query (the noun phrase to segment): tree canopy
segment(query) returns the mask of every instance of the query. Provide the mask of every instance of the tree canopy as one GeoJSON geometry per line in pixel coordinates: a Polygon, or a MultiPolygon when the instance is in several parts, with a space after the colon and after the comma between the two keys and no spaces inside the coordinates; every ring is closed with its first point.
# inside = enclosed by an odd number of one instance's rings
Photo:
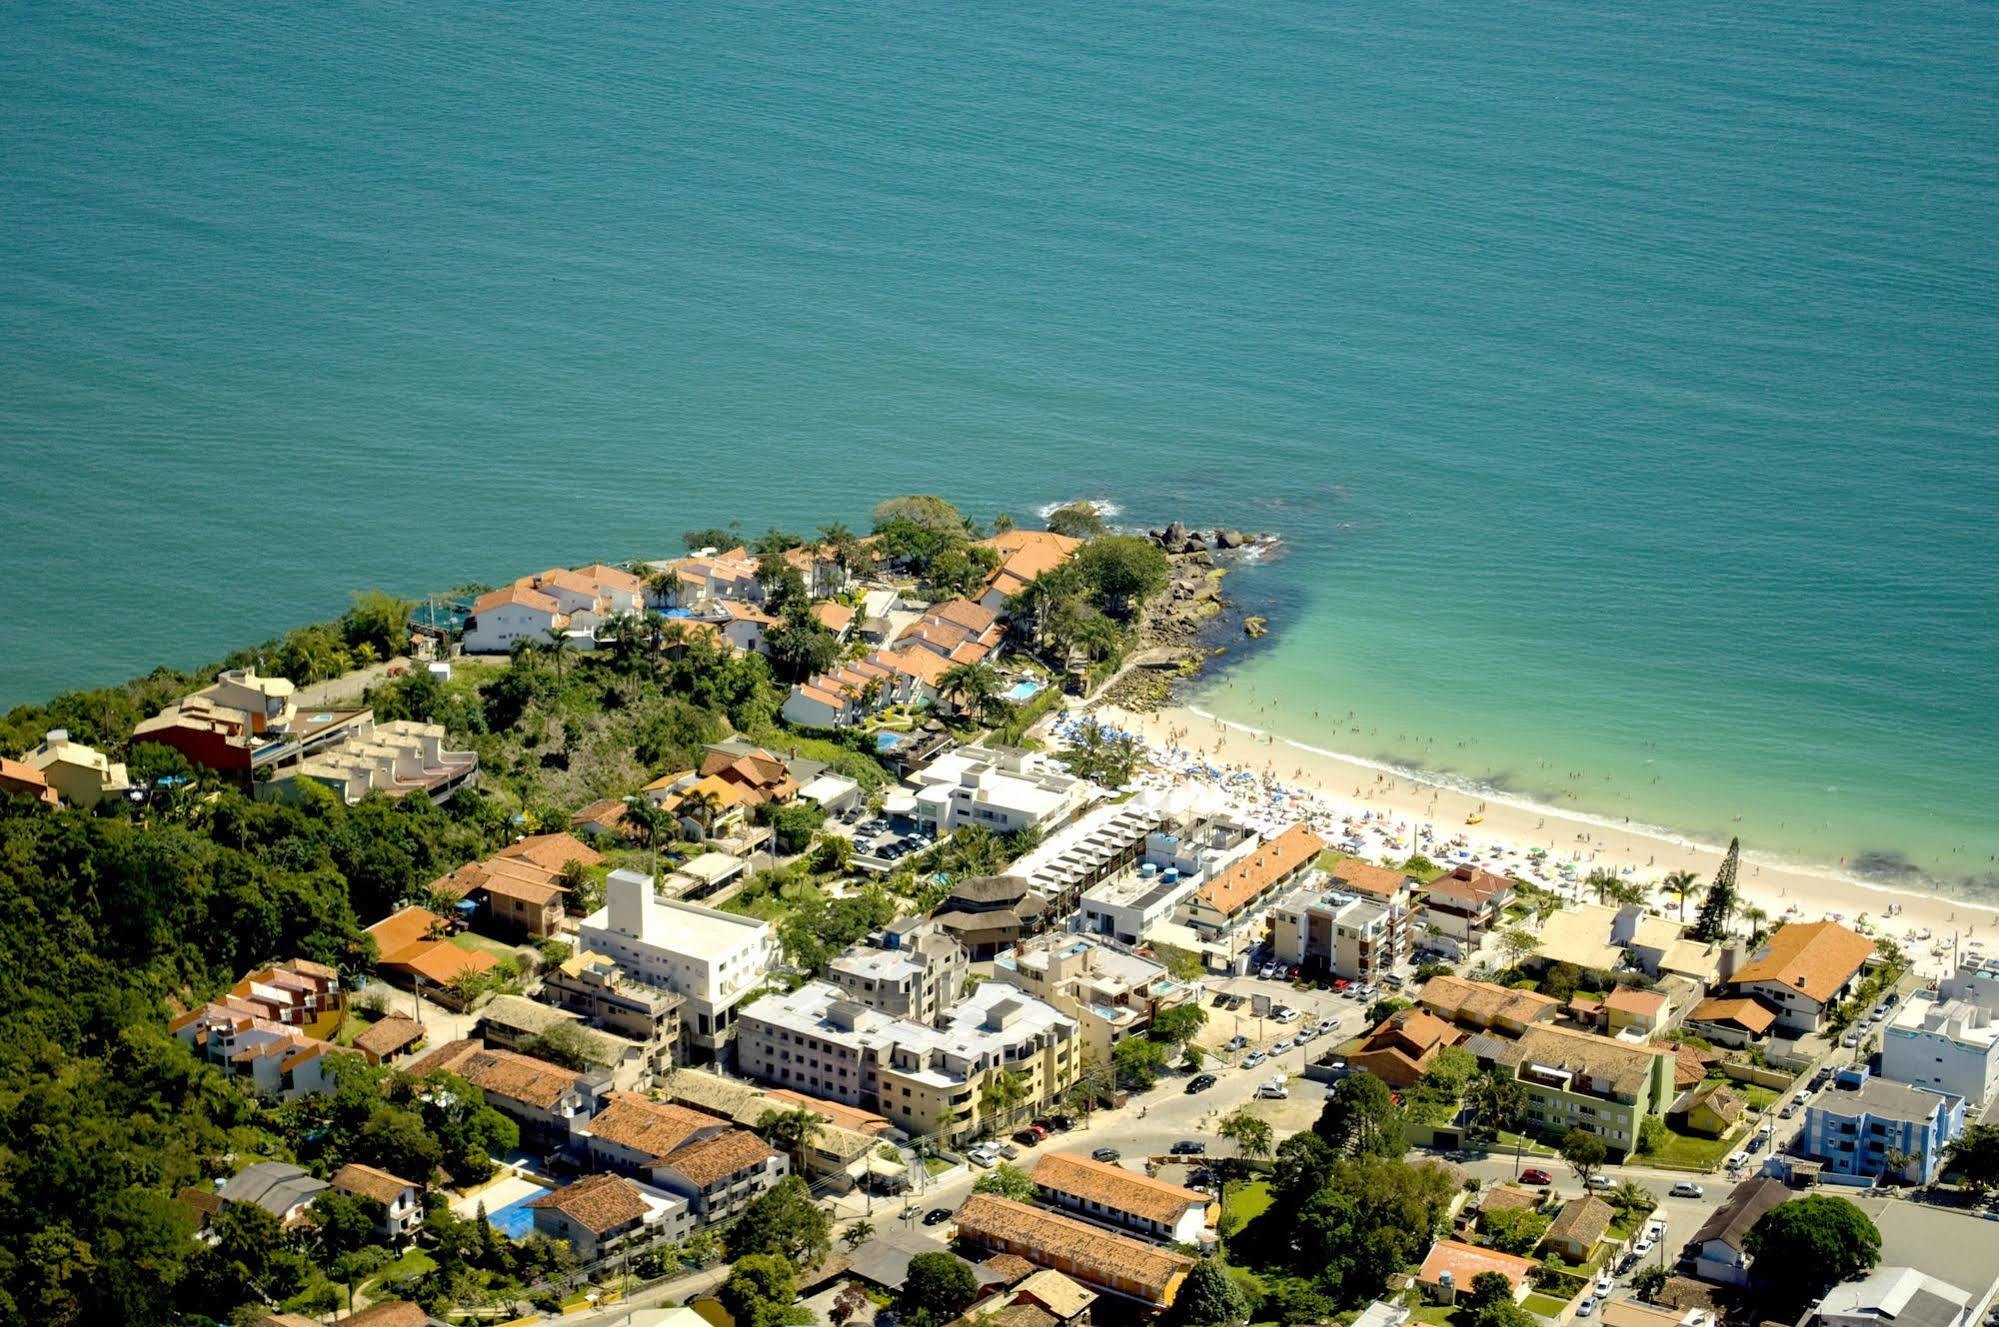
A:
{"type": "Polygon", "coordinates": [[[910,1258],[905,1280],[897,1299],[897,1304],[905,1319],[918,1327],[936,1327],[957,1317],[971,1302],[977,1291],[977,1281],[969,1265],[949,1252],[924,1252],[910,1258]]]}
{"type": "Polygon", "coordinates": [[[752,1201],[725,1234],[724,1245],[728,1258],[739,1259],[752,1254],[773,1254],[787,1259],[795,1266],[804,1267],[816,1264],[830,1249],[830,1227],[826,1215],[813,1200],[803,1178],[792,1174],[752,1201]]]}
{"type": "Polygon", "coordinates": [[[1361,1070],[1340,1081],[1329,1095],[1314,1126],[1314,1132],[1338,1152],[1367,1156],[1398,1157],[1406,1150],[1401,1109],[1395,1102],[1388,1086],[1373,1074],[1361,1070]]]}
{"type": "Polygon", "coordinates": [[[1857,1206],[1842,1198],[1816,1194],[1783,1202],[1764,1214],[1746,1235],[1744,1247],[1752,1259],[1752,1274],[1759,1292],[1786,1309],[1803,1307],[1833,1284],[1862,1275],[1873,1268],[1880,1258],[1881,1236],[1873,1222],[1857,1206]]]}
{"type": "Polygon", "coordinates": [[[1207,1258],[1196,1263],[1183,1282],[1164,1319],[1168,1327],[1220,1327],[1243,1322],[1248,1318],[1249,1306],[1246,1298],[1218,1260],[1207,1258]]]}

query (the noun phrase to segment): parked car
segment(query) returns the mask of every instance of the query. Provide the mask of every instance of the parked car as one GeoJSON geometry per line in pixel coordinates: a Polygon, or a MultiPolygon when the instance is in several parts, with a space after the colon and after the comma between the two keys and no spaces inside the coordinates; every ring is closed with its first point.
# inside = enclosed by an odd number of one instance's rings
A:
{"type": "Polygon", "coordinates": [[[1598,1302],[1596,1296],[1588,1296],[1577,1307],[1575,1317],[1580,1318],[1587,1318],[1594,1314],[1598,1302]]]}
{"type": "Polygon", "coordinates": [[[1273,1044],[1269,1049],[1269,1054],[1274,1055],[1282,1054],[1293,1048],[1295,1042],[1289,1038],[1273,1044]]]}
{"type": "Polygon", "coordinates": [[[1015,1141],[1027,1147],[1037,1147],[1043,1136],[1030,1128],[1025,1128],[1012,1135],[1015,1141]]]}
{"type": "Polygon", "coordinates": [[[1841,1045],[1848,1048],[1857,1047],[1860,1041],[1860,1033],[1857,1031],[1848,1031],[1841,1039],[1841,1045]]]}
{"type": "Polygon", "coordinates": [[[1227,992],[1217,991],[1211,1002],[1211,1007],[1218,1008],[1223,1007],[1226,1003],[1229,997],[1227,992]]]}
{"type": "Polygon", "coordinates": [[[1246,1056],[1242,1063],[1245,1068],[1256,1068],[1266,1061],[1267,1057],[1262,1051],[1255,1051],[1246,1056]]]}
{"type": "Polygon", "coordinates": [[[990,1168],[996,1164],[997,1158],[994,1154],[976,1151],[966,1153],[967,1160],[976,1166],[982,1169],[990,1168]]]}
{"type": "Polygon", "coordinates": [[[1000,1145],[997,1149],[999,1155],[1010,1161],[1018,1159],[1021,1154],[1019,1148],[1010,1143],[1000,1145]]]}
{"type": "MultiPolygon", "coordinates": [[[[1045,1123],[1057,1131],[1067,1132],[1075,1127],[1075,1120],[1073,1116],[1066,1114],[1054,1114],[1046,1118],[1045,1123]]],[[[1045,1121],[1036,1121],[1038,1125],[1045,1121]]]]}
{"type": "Polygon", "coordinates": [[[923,1225],[932,1226],[940,1224],[951,1219],[953,1213],[951,1209],[939,1207],[931,1209],[923,1216],[923,1225]]]}
{"type": "Polygon", "coordinates": [[[1795,1117],[1800,1111],[1802,1104],[1801,1099],[1793,1098],[1786,1102],[1779,1112],[1780,1118],[1788,1120],[1795,1117]]]}
{"type": "Polygon", "coordinates": [[[1227,1008],[1232,1011],[1240,1010],[1247,1003],[1247,999],[1243,995],[1237,994],[1231,994],[1228,999],[1227,1008]]]}
{"type": "Polygon", "coordinates": [[[1633,1246],[1631,1252],[1634,1259],[1641,1258],[1653,1248],[1655,1242],[1647,1235],[1639,1239],[1633,1246]]]}
{"type": "Polygon", "coordinates": [[[1591,1175],[1587,1183],[1587,1188],[1592,1191],[1601,1192],[1614,1189],[1617,1182],[1608,1176],[1600,1174],[1591,1175]]]}
{"type": "Polygon", "coordinates": [[[1669,1190],[1670,1195],[1674,1197],[1700,1198],[1704,1196],[1703,1187],[1698,1183],[1683,1180],[1674,1183],[1669,1190]]]}
{"type": "Polygon", "coordinates": [[[1289,1094],[1287,1087],[1273,1083],[1266,1083],[1259,1087],[1255,1095],[1260,1099],[1288,1099],[1289,1094]]]}
{"type": "Polygon", "coordinates": [[[1092,1152],[1092,1159],[1101,1162],[1116,1162],[1121,1159],[1121,1154],[1118,1149],[1109,1147],[1099,1147],[1092,1152]]]}
{"type": "Polygon", "coordinates": [[[1278,1023],[1287,1024],[1297,1021],[1302,1016],[1298,1010],[1287,1006],[1274,1010],[1272,1016],[1278,1023]]]}
{"type": "Polygon", "coordinates": [[[1546,1186],[1552,1184],[1552,1176],[1546,1171],[1539,1168],[1529,1167],[1521,1172],[1520,1181],[1525,1184],[1535,1186],[1546,1186]]]}
{"type": "Polygon", "coordinates": [[[1170,1150],[1173,1155],[1205,1155],[1207,1149],[1205,1142],[1194,1140],[1183,1140],[1175,1142],[1170,1150]]]}
{"type": "Polygon", "coordinates": [[[1248,1045],[1248,1039],[1241,1035],[1235,1035],[1225,1045],[1224,1049],[1228,1051],[1239,1050],[1248,1045]]]}
{"type": "Polygon", "coordinates": [[[1595,1283],[1595,1293],[1598,1297],[1607,1299],[1614,1285],[1614,1278],[1607,1270],[1600,1273],[1595,1283]]]}
{"type": "Polygon", "coordinates": [[[1190,1095],[1204,1091],[1214,1086],[1217,1080],[1213,1074],[1202,1073],[1196,1075],[1188,1081],[1185,1091],[1190,1095]]]}

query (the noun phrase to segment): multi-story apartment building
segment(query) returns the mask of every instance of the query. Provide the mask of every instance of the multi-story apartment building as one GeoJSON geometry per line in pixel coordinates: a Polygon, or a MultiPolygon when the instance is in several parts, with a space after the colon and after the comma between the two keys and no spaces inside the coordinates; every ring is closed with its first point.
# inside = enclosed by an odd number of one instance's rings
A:
{"type": "Polygon", "coordinates": [[[585,950],[544,973],[539,999],[580,1017],[591,1025],[646,1047],[654,1074],[660,1074],[670,1067],[681,1035],[680,1013],[686,998],[668,989],[628,980],[611,958],[585,950]]]}
{"type": "Polygon", "coordinates": [[[949,1140],[977,1133],[988,1121],[1000,1128],[1054,1099],[1073,1082],[1083,1053],[1076,1021],[1049,1004],[1003,982],[984,982],[934,1026],[890,1016],[846,998],[841,989],[822,980],[786,994],[765,996],[742,1010],[737,1033],[737,1065],[746,1074],[777,1085],[879,1113],[912,1135],[939,1135],[949,1140]],[[1003,1099],[1009,1087],[1019,1089],[1011,1105],[1003,1099]]]}
{"type": "Polygon", "coordinates": [[[889,929],[880,936],[880,946],[854,945],[828,963],[826,975],[849,999],[891,1016],[933,1023],[959,998],[971,966],[966,951],[949,933],[927,920],[889,929]]]}
{"type": "Polygon", "coordinates": [[[676,992],[686,1000],[680,1018],[685,1062],[696,1063],[722,1059],[733,1034],[737,1005],[762,984],[779,951],[774,933],[768,923],[676,900],[657,899],[650,876],[622,870],[610,873],[606,883],[606,905],[579,924],[580,948],[606,956],[637,981],[676,992]]]}
{"type": "Polygon", "coordinates": [[[1528,1027],[1508,1050],[1514,1075],[1528,1096],[1527,1121],[1536,1132],[1557,1137],[1576,1127],[1598,1135],[1614,1154],[1630,1154],[1636,1147],[1640,1122],[1648,1116],[1660,1116],[1674,1099],[1674,1056],[1670,1049],[1616,1040],[1584,1032],[1537,1024],[1528,1027]]]}
{"type": "Polygon", "coordinates": [[[1100,1063],[1108,1064],[1116,1041],[1149,1027],[1157,1011],[1198,998],[1201,987],[1173,978],[1164,965],[1087,936],[1070,933],[1048,933],[994,957],[992,978],[1015,986],[1047,1002],[1077,1021],[1087,1053],[1100,1063]]]}
{"type": "Polygon", "coordinates": [[[1182,903],[1176,916],[1208,944],[1227,946],[1232,958],[1255,946],[1257,925],[1268,902],[1312,871],[1326,844],[1302,822],[1242,853],[1226,869],[1216,872],[1182,903]]]}
{"type": "Polygon", "coordinates": [[[1315,976],[1325,975],[1357,981],[1374,980],[1387,973],[1401,956],[1398,946],[1401,933],[1388,907],[1374,900],[1308,882],[1271,906],[1273,953],[1279,962],[1294,965],[1315,976]]]}
{"type": "Polygon", "coordinates": [[[1378,866],[1351,859],[1336,862],[1328,871],[1333,887],[1343,893],[1357,896],[1379,905],[1388,915],[1385,938],[1391,957],[1387,960],[1390,964],[1407,960],[1414,949],[1415,880],[1399,868],[1378,866]]]}
{"type": "Polygon", "coordinates": [[[1963,1098],[1973,1107],[1983,1106],[1999,1088],[1999,1019],[1970,1000],[1941,1000],[1925,992],[1911,996],[1883,1033],[1880,1070],[1882,1078],[1963,1098]]]}
{"type": "Polygon", "coordinates": [[[1942,1170],[1944,1147],[1962,1131],[1965,1120],[1964,1098],[1874,1077],[1863,1067],[1845,1070],[1806,1107],[1805,1123],[1798,1136],[1798,1149],[1838,1174],[1898,1179],[1911,1183],[1930,1184],[1942,1170]]]}

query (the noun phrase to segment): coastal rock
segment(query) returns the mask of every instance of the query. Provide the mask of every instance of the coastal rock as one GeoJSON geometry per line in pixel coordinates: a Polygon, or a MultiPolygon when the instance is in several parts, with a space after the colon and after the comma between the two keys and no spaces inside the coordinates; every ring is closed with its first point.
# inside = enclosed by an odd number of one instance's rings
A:
{"type": "Polygon", "coordinates": [[[1188,536],[1187,528],[1183,522],[1174,519],[1166,528],[1160,541],[1167,552],[1174,553],[1184,551],[1188,536]]]}
{"type": "Polygon", "coordinates": [[[1242,547],[1244,543],[1243,535],[1238,531],[1233,529],[1217,530],[1213,541],[1216,546],[1225,550],[1232,550],[1242,547]]]}
{"type": "Polygon", "coordinates": [[[1182,546],[1182,553],[1194,553],[1205,552],[1208,546],[1205,540],[1198,535],[1190,535],[1182,546]]]}
{"type": "Polygon", "coordinates": [[[1246,635],[1253,639],[1261,638],[1267,634],[1268,628],[1267,620],[1261,616],[1252,616],[1244,618],[1243,628],[1246,635]]]}
{"type": "Polygon", "coordinates": [[[1204,550],[1190,554],[1190,560],[1193,564],[1204,567],[1212,567],[1214,563],[1213,555],[1204,550]]]}

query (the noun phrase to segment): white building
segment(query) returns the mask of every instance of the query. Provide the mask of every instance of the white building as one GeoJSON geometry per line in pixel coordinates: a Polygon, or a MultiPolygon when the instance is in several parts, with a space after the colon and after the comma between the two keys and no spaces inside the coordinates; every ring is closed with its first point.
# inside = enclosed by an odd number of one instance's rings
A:
{"type": "Polygon", "coordinates": [[[1973,1295],[1949,1283],[1906,1266],[1880,1266],[1862,1280],[1840,1283],[1827,1292],[1808,1318],[1808,1327],[1890,1327],[1897,1322],[1922,1327],[1963,1327],[1973,1321],[1973,1295]]]}
{"type": "Polygon", "coordinates": [[[1999,958],[1973,958],[1961,962],[1956,972],[1940,982],[1940,998],[1946,1001],[1957,1000],[1968,1001],[1989,1013],[1999,1017],[1999,958]]]}
{"type": "Polygon", "coordinates": [[[606,883],[606,905],[579,924],[580,948],[607,956],[638,981],[674,991],[687,1000],[682,1012],[682,1036],[695,1061],[718,1058],[732,1035],[736,1005],[762,983],[779,952],[774,932],[766,922],[683,902],[656,898],[651,877],[624,870],[611,872],[606,883]]]}
{"type": "Polygon", "coordinates": [[[372,791],[396,797],[419,791],[440,804],[477,780],[477,754],[445,749],[446,729],[441,724],[402,720],[378,723],[370,712],[343,732],[337,740],[320,747],[298,763],[276,768],[270,781],[256,783],[258,799],[295,800],[300,781],[311,781],[331,790],[351,807],[372,791]]]}
{"type": "Polygon", "coordinates": [[[1297,966],[1314,975],[1325,974],[1353,981],[1369,981],[1388,973],[1398,956],[1393,915],[1388,907],[1371,899],[1324,886],[1322,882],[1308,881],[1271,905],[1273,954],[1279,963],[1297,966]]]}
{"type": "Polygon", "coordinates": [[[466,653],[508,653],[520,641],[535,645],[548,643],[550,631],[569,627],[569,618],[559,609],[555,599],[534,589],[511,585],[483,595],[475,601],[464,628],[463,648],[466,653]]]}
{"type": "Polygon", "coordinates": [[[882,936],[884,947],[854,945],[830,961],[826,970],[827,979],[842,989],[846,997],[883,1013],[930,1023],[943,1015],[959,997],[969,972],[969,957],[957,940],[933,923],[906,929],[892,928],[882,936]]]}
{"type": "Polygon", "coordinates": [[[1967,999],[1941,1000],[1925,991],[1910,997],[1883,1033],[1880,1075],[1891,1080],[1964,1098],[1974,1109],[1989,1100],[1999,1084],[1999,1026],[1992,1014],[1967,999]]]}
{"type": "Polygon", "coordinates": [[[1128,802],[1097,807],[1023,857],[1010,870],[1048,898],[1074,897],[1080,889],[1078,931],[1110,937],[1130,946],[1141,943],[1148,932],[1170,921],[1179,905],[1210,877],[1253,849],[1258,838],[1249,828],[1226,817],[1201,815],[1180,789],[1170,793],[1147,790],[1128,802]]]}
{"type": "Polygon", "coordinates": [[[1048,830],[1073,818],[1098,792],[1094,785],[1063,772],[1060,766],[1037,754],[1018,750],[961,747],[931,764],[912,779],[917,786],[911,817],[942,835],[965,825],[980,825],[999,835],[1029,828],[1048,830]]]}
{"type": "Polygon", "coordinates": [[[934,1025],[893,1017],[854,1002],[829,982],[811,982],[789,994],[764,996],[742,1011],[737,1040],[738,1065],[744,1073],[776,1085],[878,1113],[912,1135],[940,1133],[950,1139],[978,1132],[989,1114],[1002,1110],[993,1127],[1003,1128],[1055,1098],[1072,1083],[1083,1054],[1075,1021],[1048,1004],[1003,982],[984,982],[934,1025]],[[1010,1074],[1023,1094],[1007,1109],[987,1089],[1010,1074]]]}
{"type": "Polygon", "coordinates": [[[1100,1063],[1109,1064],[1116,1041],[1149,1027],[1158,1010],[1200,998],[1201,985],[1175,980],[1163,964],[1076,933],[1053,932],[1029,939],[993,958],[992,979],[1019,987],[1078,1020],[1087,1051],[1100,1063]]]}

